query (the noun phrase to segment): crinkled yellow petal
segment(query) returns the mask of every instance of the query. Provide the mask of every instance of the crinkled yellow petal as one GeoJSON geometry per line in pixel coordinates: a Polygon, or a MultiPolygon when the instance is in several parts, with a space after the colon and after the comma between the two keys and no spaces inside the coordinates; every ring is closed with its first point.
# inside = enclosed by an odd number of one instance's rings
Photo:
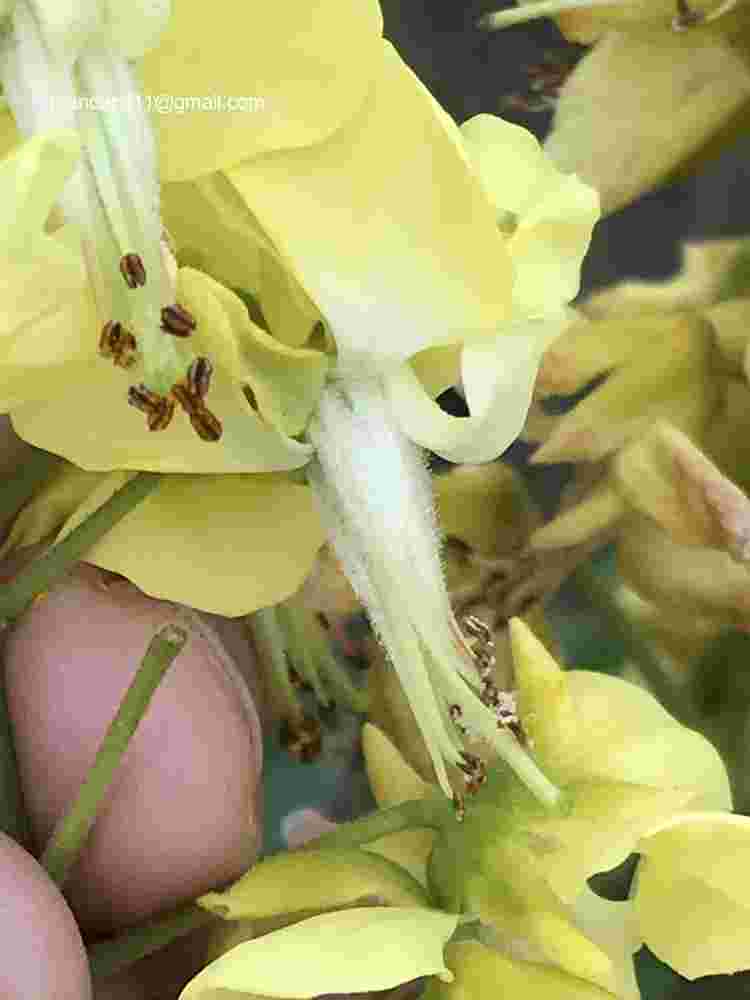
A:
{"type": "MultiPolygon", "coordinates": [[[[72,354],[77,336],[79,352],[88,351],[88,363],[61,365],[47,398],[16,407],[12,412],[13,425],[20,436],[34,445],[62,455],[86,470],[124,469],[208,473],[276,471],[300,467],[308,461],[312,449],[286,436],[253,411],[242,389],[249,370],[240,345],[251,336],[252,325],[242,302],[206,276],[186,267],[179,272],[178,293],[180,302],[195,316],[198,325],[189,343],[196,353],[210,358],[215,369],[206,403],[224,426],[220,442],[207,442],[198,438],[187,417],[178,409],[167,429],[150,433],[143,414],[127,404],[127,388],[138,380],[135,369],[124,371],[98,356],[95,327],[67,330],[72,354]]],[[[297,408],[296,419],[316,394],[306,389],[307,394],[297,408]]],[[[289,393],[288,384],[282,376],[282,396],[289,393]]],[[[312,372],[312,385],[319,385],[319,374],[312,372]]],[[[49,365],[49,352],[43,358],[49,365]]]]}
{"type": "MultiPolygon", "coordinates": [[[[408,764],[395,746],[381,730],[369,723],[365,723],[362,732],[362,745],[369,783],[378,805],[382,808],[425,797],[435,792],[435,787],[424,781],[408,764]]],[[[407,830],[369,843],[365,849],[390,860],[403,867],[422,884],[427,885],[426,865],[435,837],[434,830],[407,830]]]]}
{"type": "MultiPolygon", "coordinates": [[[[263,475],[189,476],[164,476],[157,490],[134,509],[87,553],[86,560],[127,577],[146,593],[232,618],[280,602],[295,592],[310,571],[325,536],[309,489],[280,474],[263,475]]],[[[122,473],[116,472],[107,477],[107,488],[101,485],[98,498],[102,503],[120,485],[122,473]]]]}
{"type": "Polygon", "coordinates": [[[443,962],[443,947],[456,928],[458,917],[435,910],[391,907],[351,909],[315,917],[239,945],[208,966],[182,992],[180,1000],[203,1000],[217,989],[275,997],[310,998],[326,993],[351,993],[388,989],[421,976],[436,974],[449,980],[453,977],[443,962]]]}
{"type": "Polygon", "coordinates": [[[506,214],[511,213],[516,221],[553,187],[558,183],[561,176],[553,161],[545,156],[536,137],[526,129],[489,114],[479,114],[465,121],[460,127],[461,136],[470,161],[477,173],[496,211],[498,221],[502,224],[507,222],[506,214]]]}
{"type": "Polygon", "coordinates": [[[548,314],[568,304],[579,292],[581,264],[588,248],[593,228],[599,216],[599,198],[594,189],[583,183],[574,175],[562,176],[520,217],[515,231],[510,237],[507,245],[514,271],[513,296],[516,307],[528,316],[548,314]]]}
{"type": "Polygon", "coordinates": [[[316,323],[321,319],[320,314],[298,282],[279,258],[275,248],[235,188],[222,173],[217,172],[188,182],[167,183],[162,186],[162,211],[165,224],[177,243],[180,262],[197,268],[224,284],[250,293],[257,299],[269,331],[279,340],[291,346],[301,346],[310,336],[316,323]]]}
{"type": "Polygon", "coordinates": [[[480,183],[457,148],[426,91],[390,45],[384,41],[378,75],[361,110],[325,142],[312,148],[274,153],[242,163],[227,174],[330,325],[340,353],[365,354],[372,362],[393,363],[430,346],[492,335],[500,322],[509,318],[512,277],[504,241],[495,224],[494,211],[480,183]]]}
{"type": "Polygon", "coordinates": [[[522,997],[529,1000],[611,1000],[612,994],[591,983],[549,966],[517,960],[475,941],[463,941],[449,944],[446,950],[446,963],[456,977],[450,985],[433,979],[429,981],[423,995],[423,1000],[492,1000],[499,994],[510,997],[522,997]]]}
{"type": "Polygon", "coordinates": [[[564,902],[574,903],[587,879],[596,873],[616,867],[632,853],[640,835],[658,822],[666,820],[690,801],[694,794],[694,788],[651,787],[615,781],[588,780],[567,785],[565,791],[571,811],[563,817],[535,817],[524,823],[523,832],[535,857],[535,867],[564,902]]]}
{"type": "Polygon", "coordinates": [[[231,318],[233,328],[236,333],[239,357],[242,367],[242,379],[251,389],[261,415],[282,434],[295,435],[302,432],[313,409],[317,403],[327,375],[329,363],[325,355],[317,350],[287,346],[262,330],[249,319],[246,306],[235,294],[217,283],[210,289],[231,318]]]}
{"type": "Polygon", "coordinates": [[[237,6],[235,0],[215,0],[209,14],[202,0],[180,0],[157,48],[145,56],[142,72],[146,94],[154,98],[163,177],[167,180],[187,180],[262,153],[320,143],[348,121],[364,101],[376,73],[380,54],[381,14],[377,0],[323,0],[307,5],[266,5],[260,10],[237,6]],[[212,109],[191,108],[186,102],[190,97],[212,97],[217,94],[246,103],[212,109]]]}
{"type": "Polygon", "coordinates": [[[750,927],[750,818],[738,816],[706,813],[683,816],[640,842],[639,849],[643,856],[638,868],[634,904],[640,931],[645,941],[655,954],[690,980],[705,975],[732,973],[750,968],[748,945],[750,927]]]}
{"type": "Polygon", "coordinates": [[[589,671],[562,671],[540,641],[517,618],[511,621],[511,638],[519,697],[519,711],[525,728],[533,742],[534,751],[549,778],[562,784],[586,780],[612,781],[670,789],[692,787],[691,808],[731,809],[731,796],[726,771],[717,751],[701,735],[678,724],[650,693],[617,677],[589,671]]]}
{"type": "Polygon", "coordinates": [[[507,333],[478,343],[466,343],[461,354],[462,379],[470,417],[454,417],[443,411],[424,389],[411,365],[406,363],[393,370],[386,380],[386,387],[391,404],[404,431],[419,444],[454,462],[482,463],[494,459],[508,447],[521,431],[531,400],[538,363],[545,346],[557,335],[568,320],[562,315],[553,320],[527,323],[528,333],[515,326],[507,333]]]}
{"type": "Polygon", "coordinates": [[[247,208],[221,173],[214,173],[193,181],[165,183],[161,189],[161,209],[163,222],[175,242],[180,264],[200,270],[227,286],[242,289],[256,294],[260,284],[260,249],[262,242],[251,225],[243,224],[248,213],[247,208]]]}
{"type": "Polygon", "coordinates": [[[281,853],[260,861],[226,891],[209,893],[199,898],[199,905],[228,920],[263,917],[312,909],[325,910],[344,906],[369,897],[377,897],[387,905],[400,906],[429,906],[429,899],[423,888],[404,869],[382,857],[355,849],[332,851],[298,851],[281,853]]]}
{"type": "Polygon", "coordinates": [[[611,213],[658,183],[709,140],[750,100],[750,69],[741,53],[713,32],[699,31],[611,33],[602,39],[579,63],[562,86],[552,129],[544,147],[562,169],[576,173],[600,192],[604,213],[611,213]]]}
{"type": "Polygon", "coordinates": [[[499,224],[512,232],[508,244],[514,271],[513,297],[518,308],[528,315],[541,315],[555,311],[572,300],[579,290],[581,262],[589,246],[592,229],[599,215],[598,193],[574,176],[561,174],[551,159],[544,154],[536,138],[524,129],[491,115],[481,114],[460,126],[468,154],[496,210],[499,224]]]}

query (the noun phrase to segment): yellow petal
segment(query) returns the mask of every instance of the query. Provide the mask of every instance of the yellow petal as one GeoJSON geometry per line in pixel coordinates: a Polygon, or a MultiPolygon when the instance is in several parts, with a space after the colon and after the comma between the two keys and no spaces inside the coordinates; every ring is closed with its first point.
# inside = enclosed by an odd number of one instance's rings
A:
{"type": "Polygon", "coordinates": [[[684,160],[700,149],[714,132],[718,132],[750,98],[750,70],[740,52],[711,31],[637,33],[613,32],[601,40],[581,61],[562,87],[552,130],[544,148],[563,170],[573,171],[599,191],[605,214],[615,211],[661,181],[684,160]]]}
{"type": "Polygon", "coordinates": [[[565,786],[570,811],[563,817],[540,817],[530,819],[523,828],[535,857],[536,867],[563,902],[573,903],[579,895],[584,884],[594,873],[611,870],[624,861],[635,849],[639,837],[658,822],[666,820],[690,801],[694,794],[694,788],[651,787],[616,781],[587,780],[565,786]]]}
{"type": "Polygon", "coordinates": [[[148,594],[226,616],[237,616],[280,602],[296,591],[311,569],[324,536],[310,490],[280,475],[166,476],[155,491],[121,521],[86,554],[87,561],[124,575],[148,594]]]}
{"type": "Polygon", "coordinates": [[[690,808],[731,808],[731,798],[726,771],[716,750],[701,735],[676,723],[657,700],[644,689],[615,677],[591,671],[562,671],[541,643],[517,618],[511,621],[511,637],[519,696],[519,711],[535,752],[549,778],[562,784],[587,780],[613,781],[664,789],[691,788],[690,808]]]}
{"type": "Polygon", "coordinates": [[[216,0],[207,18],[205,5],[198,0],[182,0],[174,5],[173,15],[158,47],[142,61],[145,93],[155,99],[165,95],[163,103],[154,102],[163,176],[167,180],[187,180],[268,151],[318,144],[350,119],[367,96],[380,56],[381,13],[376,0],[353,3],[348,0],[323,0],[307,6],[266,5],[261,11],[238,9],[234,0],[216,0]],[[226,98],[251,99],[245,106],[209,110],[171,103],[169,98],[211,97],[218,93],[226,98]]]}
{"type": "Polygon", "coordinates": [[[546,344],[557,336],[568,318],[561,314],[558,318],[542,321],[519,324],[507,333],[481,342],[465,344],[461,355],[462,377],[470,417],[454,417],[442,410],[424,390],[410,364],[403,364],[394,370],[385,381],[389,399],[403,429],[414,441],[453,462],[480,463],[490,461],[504,451],[520,433],[530,404],[539,360],[546,344]]]}
{"type": "Polygon", "coordinates": [[[315,917],[237,946],[203,970],[182,992],[181,1000],[210,997],[210,990],[219,989],[275,997],[310,998],[329,992],[345,993],[387,989],[421,976],[436,974],[449,979],[453,976],[444,966],[442,950],[457,925],[457,916],[434,910],[387,907],[351,909],[315,917]]]}
{"type": "MultiPolygon", "coordinates": [[[[434,793],[435,787],[427,783],[408,765],[395,746],[382,731],[367,722],[362,729],[362,745],[369,783],[378,805],[382,808],[421,798],[434,793]]],[[[426,863],[435,838],[434,832],[427,830],[411,830],[381,838],[368,844],[366,849],[402,866],[422,884],[426,885],[426,863]]]]}
{"type": "Polygon", "coordinates": [[[609,901],[597,895],[587,886],[575,902],[574,917],[576,924],[611,958],[616,986],[615,993],[620,1000],[642,1000],[636,977],[633,956],[642,946],[630,901],[609,901]]]}
{"type": "Polygon", "coordinates": [[[656,419],[667,419],[688,433],[702,432],[718,408],[720,387],[710,368],[713,349],[711,326],[697,314],[654,315],[633,320],[627,318],[604,321],[592,325],[591,335],[615,340],[628,333],[640,342],[641,352],[624,359],[621,367],[560,420],[558,427],[535,456],[535,461],[595,461],[616,450],[648,429],[656,419]]]}
{"type": "Polygon", "coordinates": [[[602,319],[616,316],[633,316],[647,312],[681,311],[706,307],[715,301],[732,270],[732,266],[743,246],[743,241],[735,239],[718,239],[698,242],[684,242],[681,246],[681,267],[672,278],[665,281],[624,280],[591,295],[579,307],[590,319],[602,319]]]}
{"type": "Polygon", "coordinates": [[[265,332],[249,319],[246,307],[235,294],[214,282],[211,289],[230,317],[236,334],[241,366],[237,373],[252,390],[261,415],[282,434],[292,436],[302,432],[313,409],[317,403],[328,372],[329,361],[321,351],[287,346],[265,332]]]}
{"type": "MultiPolygon", "coordinates": [[[[57,533],[73,512],[84,504],[91,495],[108,477],[100,473],[86,472],[65,462],[23,508],[15,519],[11,531],[0,549],[1,557],[18,548],[36,544],[57,533]]],[[[112,485],[108,490],[105,500],[119,487],[112,485]]]]}
{"type": "Polygon", "coordinates": [[[494,212],[476,176],[471,172],[426,91],[389,44],[385,42],[377,79],[360,111],[323,145],[256,158],[228,171],[228,175],[280,253],[327,320],[339,348],[382,361],[402,360],[427,347],[490,334],[509,313],[511,275],[504,241],[495,224],[494,212]]]}
{"type": "Polygon", "coordinates": [[[705,975],[732,973],[747,969],[750,962],[747,945],[750,927],[750,818],[707,813],[684,816],[640,841],[639,848],[643,856],[638,868],[634,903],[641,935],[655,954],[690,980],[705,975]]]}
{"type": "Polygon", "coordinates": [[[210,893],[199,898],[198,904],[227,920],[264,917],[305,910],[323,910],[337,908],[370,897],[376,897],[386,904],[394,906],[429,906],[428,896],[422,887],[396,864],[376,855],[354,849],[329,851],[283,852],[260,861],[226,891],[210,893]]]}
{"type": "Polygon", "coordinates": [[[458,466],[445,473],[433,477],[433,487],[439,523],[445,536],[459,539],[470,546],[472,550],[486,556],[506,554],[526,541],[534,515],[531,504],[519,474],[509,466],[498,463],[482,466],[458,466]]]}
{"type": "Polygon", "coordinates": [[[446,962],[456,978],[449,985],[436,980],[429,981],[423,996],[424,1000],[491,1000],[498,995],[498,988],[505,996],[522,997],[526,1000],[607,1000],[612,994],[591,983],[549,966],[516,960],[476,941],[463,941],[447,945],[446,962]]]}
{"type": "Polygon", "coordinates": [[[205,272],[223,284],[252,294],[259,302],[266,325],[277,339],[291,346],[302,346],[321,316],[295,278],[282,264],[275,249],[236,190],[222,173],[214,173],[189,182],[166,183],[162,187],[162,211],[165,224],[177,243],[180,262],[205,272]]]}

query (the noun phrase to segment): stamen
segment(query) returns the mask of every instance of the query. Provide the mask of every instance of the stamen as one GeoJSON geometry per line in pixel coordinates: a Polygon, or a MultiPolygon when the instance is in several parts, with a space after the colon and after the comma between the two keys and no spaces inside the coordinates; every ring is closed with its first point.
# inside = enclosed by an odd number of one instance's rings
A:
{"type": "Polygon", "coordinates": [[[188,369],[186,380],[186,386],[189,392],[195,397],[200,400],[204,399],[209,391],[211,379],[213,374],[213,367],[210,361],[204,357],[198,357],[193,361],[188,369]]]}
{"type": "Polygon", "coordinates": [[[146,282],[146,272],[141,257],[136,253],[127,253],[120,260],[120,272],[127,285],[130,289],[134,289],[145,286],[146,282]]]}
{"type": "Polygon", "coordinates": [[[99,352],[101,356],[112,359],[114,364],[125,369],[132,367],[136,360],[137,346],[135,338],[119,321],[110,321],[103,326],[99,344],[99,352]]]}
{"type": "Polygon", "coordinates": [[[208,442],[216,442],[221,439],[223,432],[223,425],[219,419],[205,407],[201,407],[200,409],[190,414],[189,419],[193,428],[201,439],[208,442]]]}
{"type": "Polygon", "coordinates": [[[478,27],[489,30],[496,30],[542,18],[553,18],[560,14],[571,10],[601,6],[614,6],[634,0],[540,0],[540,2],[527,4],[519,8],[513,8],[483,15],[477,22],[478,27]]]}
{"type": "Polygon", "coordinates": [[[311,763],[319,757],[322,749],[322,733],[320,723],[317,719],[305,716],[292,720],[286,719],[281,722],[279,737],[281,745],[293,756],[302,763],[311,763]]]}
{"type": "Polygon", "coordinates": [[[169,426],[174,414],[175,404],[173,400],[149,390],[145,385],[141,384],[136,386],[131,386],[128,391],[128,404],[146,414],[148,430],[153,431],[162,430],[169,426]]]}
{"type": "Polygon", "coordinates": [[[695,11],[691,8],[686,0],[676,0],[677,10],[677,14],[672,23],[672,27],[674,31],[684,31],[703,22],[704,16],[702,12],[695,11]]]}
{"type": "MultiPolygon", "coordinates": [[[[190,391],[187,385],[183,383],[176,383],[172,388],[170,395],[178,402],[189,418],[193,428],[201,439],[210,442],[216,442],[222,437],[223,429],[221,422],[204,404],[202,398],[190,391]]],[[[206,361],[206,359],[196,359],[200,361],[206,361]]]]}
{"type": "Polygon", "coordinates": [[[162,308],[161,313],[161,329],[165,332],[177,337],[182,338],[188,337],[196,328],[196,321],[189,311],[177,303],[162,308]]]}

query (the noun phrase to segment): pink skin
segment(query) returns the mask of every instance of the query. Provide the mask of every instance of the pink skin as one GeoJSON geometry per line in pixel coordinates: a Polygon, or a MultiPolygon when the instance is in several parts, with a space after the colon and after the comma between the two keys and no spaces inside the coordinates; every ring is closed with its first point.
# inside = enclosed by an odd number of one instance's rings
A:
{"type": "Polygon", "coordinates": [[[90,1000],[92,993],[87,960],[80,934],[73,916],[61,894],[34,858],[4,834],[0,834],[0,884],[2,892],[0,907],[0,939],[3,943],[0,965],[0,998],[7,1000],[90,1000]]]}
{"type": "Polygon", "coordinates": [[[153,634],[173,620],[192,629],[188,644],[167,673],[126,753],[118,775],[65,891],[81,925],[91,932],[107,932],[134,923],[237,878],[257,856],[261,835],[261,730],[253,699],[215,632],[196,613],[146,597],[124,579],[103,583],[100,572],[82,566],[70,580],[36,603],[9,637],[6,655],[8,696],[24,793],[38,847],[41,851],[55,824],[72,801],[107,728],[153,634]]]}

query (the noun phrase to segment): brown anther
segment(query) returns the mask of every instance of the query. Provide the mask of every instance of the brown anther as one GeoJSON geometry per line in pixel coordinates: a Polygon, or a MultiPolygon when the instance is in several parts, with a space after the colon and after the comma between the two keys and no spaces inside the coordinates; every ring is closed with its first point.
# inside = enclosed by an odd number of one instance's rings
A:
{"type": "Polygon", "coordinates": [[[130,289],[135,289],[139,287],[143,287],[146,283],[146,272],[141,257],[135,253],[126,253],[119,261],[120,272],[124,280],[130,289]]]}
{"type": "Polygon", "coordinates": [[[456,704],[451,704],[449,707],[449,716],[452,722],[457,722],[462,716],[462,711],[460,705],[456,704]]]}
{"type": "MultiPolygon", "coordinates": [[[[192,427],[201,439],[210,442],[216,442],[221,438],[223,431],[221,422],[204,404],[201,397],[191,391],[186,383],[177,383],[172,387],[171,395],[180,405],[189,417],[192,427]]],[[[210,370],[210,363],[205,359],[197,359],[197,361],[205,361],[210,370]]],[[[190,378],[190,369],[187,377],[190,378]]]]}
{"type": "Polygon", "coordinates": [[[676,0],[677,14],[672,22],[672,27],[674,31],[684,31],[696,26],[704,20],[704,14],[691,8],[687,0],[676,0]]]}
{"type": "Polygon", "coordinates": [[[174,414],[175,404],[172,399],[160,395],[150,390],[143,384],[136,386],[131,386],[128,392],[128,403],[135,408],[146,414],[147,418],[147,426],[150,431],[164,430],[170,423],[174,414]]]}
{"type": "Polygon", "coordinates": [[[298,719],[282,721],[279,736],[282,747],[299,761],[305,763],[313,762],[320,755],[322,748],[322,734],[319,720],[308,717],[302,717],[298,719]]]}
{"type": "Polygon", "coordinates": [[[488,625],[480,619],[472,614],[463,618],[463,626],[465,630],[471,637],[475,638],[488,645],[492,646],[492,633],[488,625]]]}
{"type": "Polygon", "coordinates": [[[196,329],[196,321],[190,312],[178,303],[174,303],[161,309],[161,329],[165,332],[177,337],[182,338],[188,337],[196,329]]]}
{"type": "Polygon", "coordinates": [[[457,822],[463,822],[465,817],[465,806],[463,797],[454,791],[453,798],[453,805],[457,822]]]}
{"type": "Polygon", "coordinates": [[[109,321],[103,326],[99,342],[99,352],[103,357],[111,358],[115,365],[127,369],[135,363],[137,347],[134,336],[128,331],[123,326],[119,321],[109,321]]]}
{"type": "Polygon", "coordinates": [[[210,387],[211,380],[213,373],[213,366],[207,358],[203,357],[198,357],[190,365],[187,372],[185,385],[190,394],[200,400],[205,399],[210,387]]]}
{"type": "Polygon", "coordinates": [[[190,421],[193,428],[201,439],[208,442],[215,442],[221,439],[223,431],[223,427],[220,420],[203,405],[199,409],[189,414],[190,421]]]}

